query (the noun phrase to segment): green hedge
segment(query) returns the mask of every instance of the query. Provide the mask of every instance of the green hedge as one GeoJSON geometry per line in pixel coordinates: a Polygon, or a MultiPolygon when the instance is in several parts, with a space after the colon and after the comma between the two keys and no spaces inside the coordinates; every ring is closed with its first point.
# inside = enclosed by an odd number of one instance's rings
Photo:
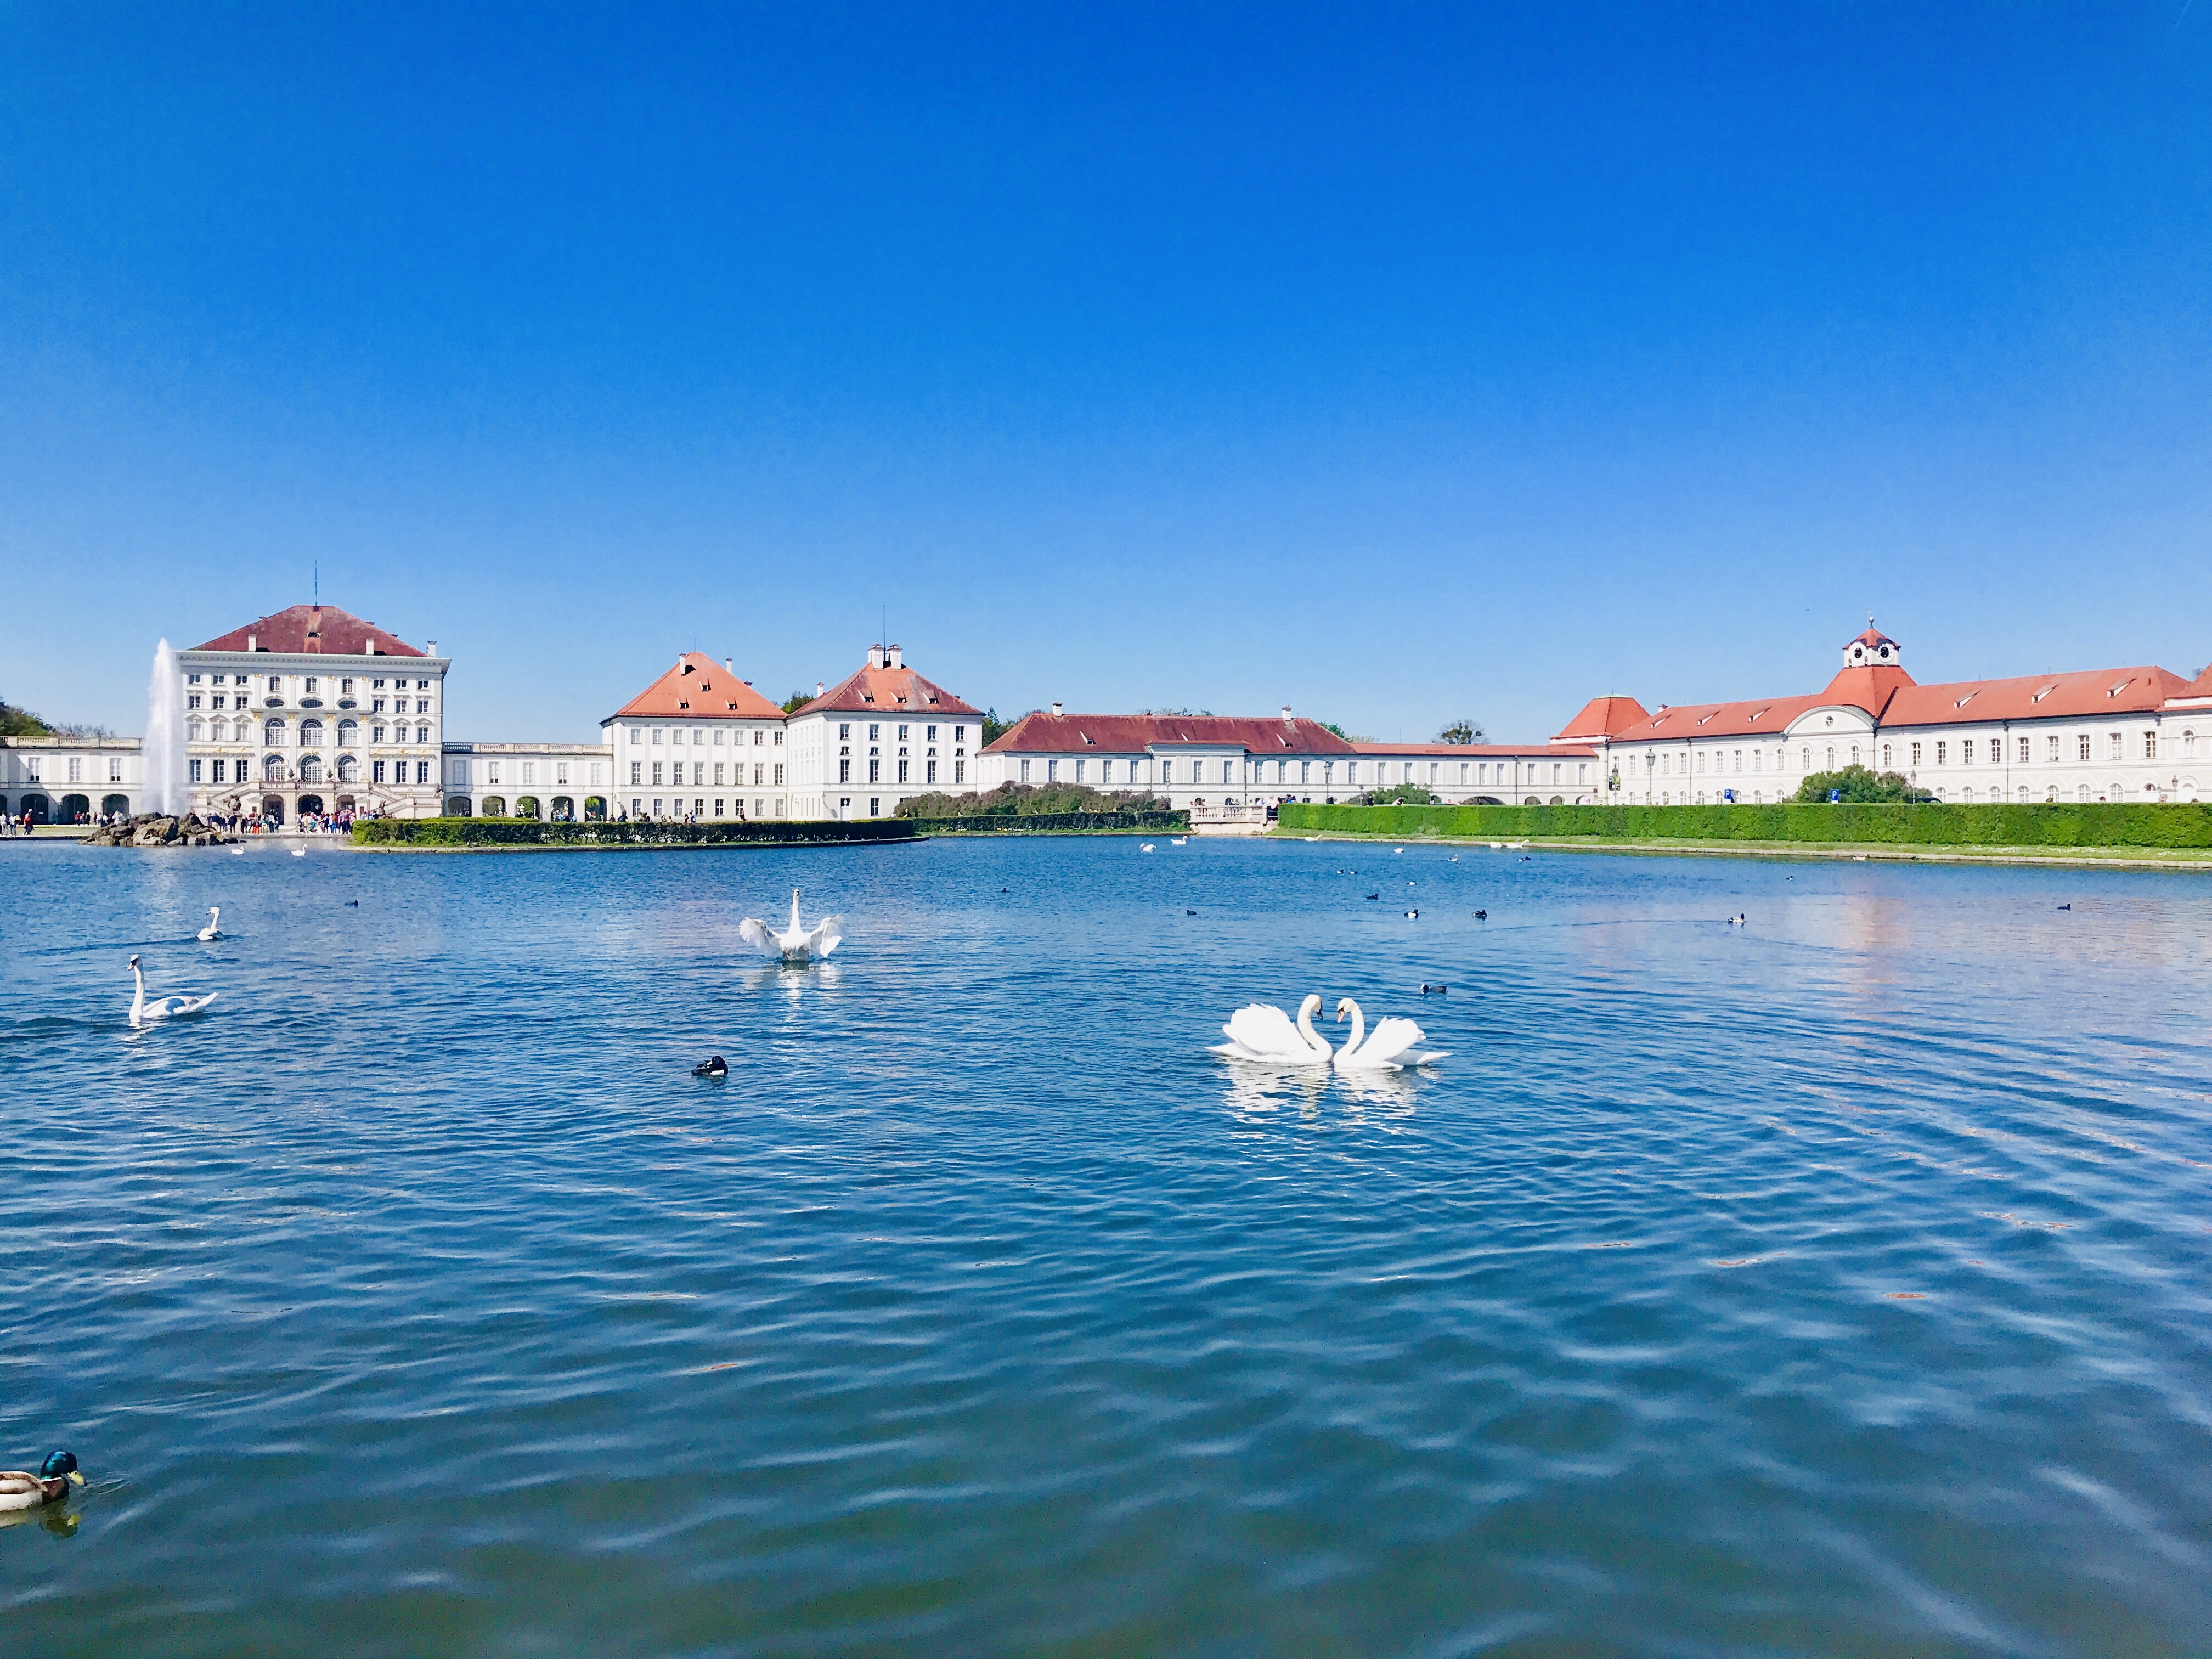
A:
{"type": "Polygon", "coordinates": [[[911,823],[890,819],[850,821],[752,821],[716,823],[687,823],[662,821],[554,823],[501,818],[445,817],[425,819],[382,818],[356,821],[351,833],[356,845],[441,848],[522,846],[632,848],[854,843],[908,841],[915,837],[911,823]]]}
{"type": "Polygon", "coordinates": [[[1187,811],[1133,811],[1115,812],[1079,812],[1052,814],[994,813],[906,820],[927,835],[1062,833],[1079,831],[1152,831],[1188,832],[1190,817],[1187,811]]]}
{"type": "Polygon", "coordinates": [[[1281,830],[1499,839],[1581,836],[1609,841],[1676,840],[1970,846],[2212,848],[2212,804],[2058,803],[2037,805],[1747,804],[1674,806],[1356,806],[1292,803],[1279,809],[1281,830]]]}

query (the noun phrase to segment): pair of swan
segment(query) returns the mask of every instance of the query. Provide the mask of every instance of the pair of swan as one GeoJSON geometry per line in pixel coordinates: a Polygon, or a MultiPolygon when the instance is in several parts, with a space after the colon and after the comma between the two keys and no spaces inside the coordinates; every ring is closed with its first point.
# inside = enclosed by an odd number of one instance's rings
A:
{"type": "Polygon", "coordinates": [[[739,924],[739,936],[769,959],[799,965],[818,957],[826,958],[842,940],[841,916],[823,917],[811,930],[802,928],[800,919],[800,890],[793,888],[789,927],[780,933],[761,920],[747,917],[739,924]]]}
{"type": "Polygon", "coordinates": [[[1425,1040],[1425,1033],[1413,1021],[1398,1017],[1385,1018],[1369,1035],[1359,1004],[1349,997],[1340,1000],[1335,1018],[1352,1020],[1352,1031],[1343,1048],[1334,1050],[1312,1029],[1311,1018],[1323,1006],[1321,995],[1310,993],[1301,1003],[1295,1024],[1278,1006],[1254,1004],[1239,1010],[1222,1029],[1229,1042],[1208,1048],[1223,1058],[1261,1064],[1322,1067],[1332,1066],[1340,1072],[1390,1070],[1429,1064],[1446,1057],[1443,1051],[1413,1052],[1413,1045],[1425,1040]]]}
{"type": "Polygon", "coordinates": [[[140,956],[132,954],[128,964],[134,977],[136,989],[129,1016],[130,1023],[136,1029],[164,1019],[185,1017],[198,1013],[214,1001],[217,994],[209,994],[204,996],[161,998],[149,1002],[146,995],[140,956]]]}

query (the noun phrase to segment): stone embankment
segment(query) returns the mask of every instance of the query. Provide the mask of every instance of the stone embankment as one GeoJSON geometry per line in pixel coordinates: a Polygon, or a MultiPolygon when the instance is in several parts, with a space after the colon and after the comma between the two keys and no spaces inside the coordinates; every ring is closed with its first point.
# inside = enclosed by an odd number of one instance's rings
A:
{"type": "Polygon", "coordinates": [[[115,847],[196,847],[218,845],[233,839],[228,834],[201,819],[197,814],[178,817],[149,814],[134,817],[121,823],[100,827],[86,838],[85,845],[115,847]]]}

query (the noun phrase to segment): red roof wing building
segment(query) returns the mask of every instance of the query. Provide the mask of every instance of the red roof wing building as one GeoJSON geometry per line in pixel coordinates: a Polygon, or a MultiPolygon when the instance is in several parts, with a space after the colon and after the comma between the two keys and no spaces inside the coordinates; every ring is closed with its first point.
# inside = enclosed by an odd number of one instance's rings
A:
{"type": "Polygon", "coordinates": [[[1843,665],[1822,692],[1645,711],[1631,698],[1595,698],[1561,730],[1555,743],[1596,744],[1605,757],[1608,799],[1643,805],[1790,799],[1805,776],[1856,765],[1901,775],[1943,799],[1991,802],[2198,799],[2211,780],[2212,669],[2194,683],[2163,668],[2145,665],[1922,685],[1904,668],[1898,643],[1872,626],[1843,647],[1843,665]]]}

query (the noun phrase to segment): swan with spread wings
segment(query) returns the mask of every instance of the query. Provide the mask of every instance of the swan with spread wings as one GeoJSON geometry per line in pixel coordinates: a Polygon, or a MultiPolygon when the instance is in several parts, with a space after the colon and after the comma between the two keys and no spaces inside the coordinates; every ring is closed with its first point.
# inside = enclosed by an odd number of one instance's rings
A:
{"type": "Polygon", "coordinates": [[[793,888],[789,927],[780,933],[758,919],[746,917],[740,924],[738,935],[769,959],[800,965],[829,956],[842,941],[842,918],[833,915],[822,918],[811,931],[801,927],[800,916],[800,890],[793,888]]]}

